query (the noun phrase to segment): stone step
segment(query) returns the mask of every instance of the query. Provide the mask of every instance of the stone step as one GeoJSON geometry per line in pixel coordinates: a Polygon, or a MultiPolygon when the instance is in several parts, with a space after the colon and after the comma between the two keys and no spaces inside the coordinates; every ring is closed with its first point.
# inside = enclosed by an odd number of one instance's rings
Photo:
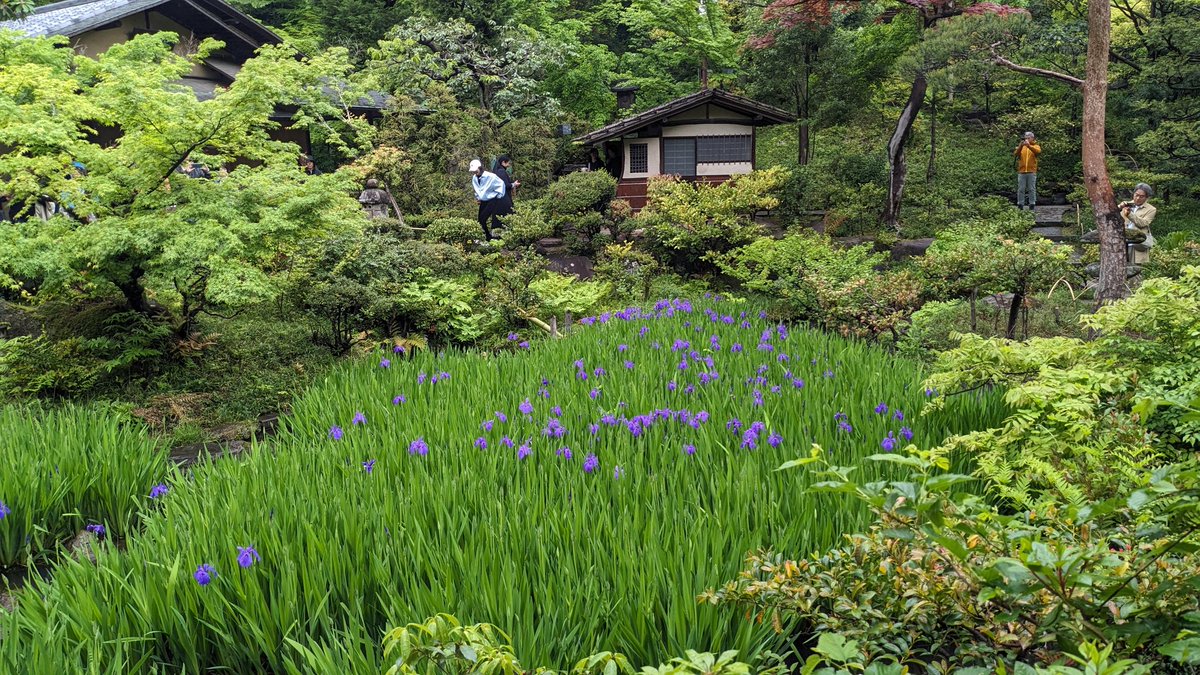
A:
{"type": "Polygon", "coordinates": [[[1062,224],[1070,216],[1072,221],[1076,210],[1076,205],[1067,204],[1069,205],[1040,205],[1033,208],[1035,220],[1038,224],[1062,224]]]}
{"type": "Polygon", "coordinates": [[[1070,242],[1075,241],[1079,238],[1079,233],[1073,225],[1069,226],[1056,225],[1054,226],[1036,226],[1031,229],[1032,234],[1057,242],[1070,242]]]}

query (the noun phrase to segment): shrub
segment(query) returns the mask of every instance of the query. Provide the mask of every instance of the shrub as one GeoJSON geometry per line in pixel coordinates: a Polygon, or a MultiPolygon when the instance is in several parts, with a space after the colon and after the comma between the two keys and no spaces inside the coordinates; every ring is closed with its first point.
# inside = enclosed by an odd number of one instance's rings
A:
{"type": "Polygon", "coordinates": [[[642,301],[649,299],[653,282],[663,271],[662,265],[650,254],[633,248],[631,243],[609,245],[604,248],[602,257],[595,267],[595,275],[597,279],[611,282],[623,296],[642,301]]]}
{"type": "Polygon", "coordinates": [[[752,553],[738,579],[704,596],[710,602],[735,604],[752,616],[770,616],[777,625],[799,619],[801,631],[835,632],[844,640],[853,640],[865,662],[896,663],[910,667],[937,662],[940,672],[1006,672],[1017,661],[1016,673],[1031,672],[1030,663],[1062,661],[1064,651],[1091,639],[1114,645],[1119,655],[1153,663],[1163,654],[1193,659],[1194,641],[1187,638],[1198,627],[1191,588],[1200,581],[1200,557],[1186,540],[1198,509],[1195,464],[1165,468],[1146,478],[1140,489],[1079,504],[1009,512],[960,490],[972,478],[951,472],[948,449],[922,450],[911,444],[899,454],[877,454],[870,459],[912,467],[909,476],[897,480],[873,482],[852,479],[856,469],[827,463],[818,447],[810,457],[787,462],[782,467],[815,466],[811,491],[847,494],[870,506],[877,520],[868,532],[851,537],[845,545],[807,559],[791,560],[770,552],[752,553]]]}
{"type": "Polygon", "coordinates": [[[1145,266],[1145,276],[1150,277],[1160,276],[1175,278],[1180,278],[1185,267],[1200,265],[1200,241],[1195,240],[1189,233],[1176,231],[1158,239],[1156,244],[1151,250],[1149,262],[1145,266]]]}
{"type": "Polygon", "coordinates": [[[88,396],[134,380],[140,381],[158,371],[172,354],[171,328],[137,312],[113,312],[114,306],[107,303],[98,304],[62,309],[56,304],[43,309],[48,312],[47,335],[35,337],[20,337],[0,342],[0,393],[15,398],[64,398],[88,396]]]}
{"type": "Polygon", "coordinates": [[[553,234],[553,228],[541,207],[539,202],[526,202],[515,203],[515,211],[504,219],[504,243],[507,248],[521,248],[534,243],[541,239],[549,237],[553,234]]]}
{"type": "Polygon", "coordinates": [[[483,238],[483,231],[478,221],[467,218],[449,217],[433,220],[426,229],[424,239],[441,243],[465,245],[483,238]]]}
{"type": "Polygon", "coordinates": [[[644,227],[649,244],[678,268],[692,268],[708,252],[720,253],[751,242],[762,230],[751,218],[756,211],[775,207],[779,203],[773,193],[786,177],[786,172],[777,166],[770,169],[735,177],[718,185],[685,182],[669,176],[651,178],[648,188],[648,203],[633,221],[636,227],[644,227]]]}
{"type": "Polygon", "coordinates": [[[578,214],[594,211],[601,212],[616,196],[616,179],[606,172],[600,171],[592,172],[575,172],[564,175],[549,186],[544,197],[545,208],[551,216],[578,214]]]}
{"type": "Polygon", "coordinates": [[[709,256],[723,271],[744,284],[746,288],[764,293],[782,302],[789,317],[804,319],[847,335],[875,337],[885,333],[896,335],[916,307],[921,287],[917,279],[907,271],[880,273],[875,269],[883,263],[886,255],[873,252],[868,244],[847,248],[838,247],[826,236],[801,231],[779,240],[763,238],[723,255],[709,256]]]}
{"type": "Polygon", "coordinates": [[[569,252],[579,255],[591,255],[594,251],[596,237],[600,234],[605,222],[601,214],[597,212],[588,212],[579,214],[557,217],[558,228],[562,233],[564,242],[569,252]]]}

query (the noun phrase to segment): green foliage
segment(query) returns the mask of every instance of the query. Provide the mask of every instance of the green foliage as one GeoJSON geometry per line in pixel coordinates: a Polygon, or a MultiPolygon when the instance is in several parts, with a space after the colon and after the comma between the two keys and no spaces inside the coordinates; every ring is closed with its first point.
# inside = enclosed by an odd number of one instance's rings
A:
{"type": "Polygon", "coordinates": [[[467,218],[440,218],[432,221],[426,230],[424,235],[427,240],[447,244],[456,244],[465,245],[481,239],[483,233],[478,221],[467,218]]]}
{"type": "Polygon", "coordinates": [[[146,435],[109,410],[69,406],[55,410],[6,406],[0,410],[0,462],[5,468],[0,474],[0,500],[8,509],[0,519],[0,565],[5,567],[43,558],[90,523],[102,525],[107,531],[106,538],[130,536],[138,522],[138,513],[154,485],[166,480],[168,466],[165,448],[148,439],[146,435]]]}
{"type": "MultiPolygon", "coordinates": [[[[328,80],[342,81],[348,66],[341,54],[298,59],[287,47],[268,47],[244,64],[235,83],[203,101],[177,81],[220,44],[206,40],[195,55],[184,57],[174,53],[175,35],[139,35],[92,60],[60,48],[56,39],[21,39],[7,33],[0,37],[0,142],[8,150],[0,159],[3,190],[23,209],[47,194],[68,206],[68,213],[50,219],[0,224],[0,285],[35,291],[40,299],[83,292],[105,295],[120,291],[130,308],[149,316],[156,312],[147,297],[152,293],[170,308],[178,335],[187,336],[200,313],[235,310],[274,296],[279,292],[278,260],[326,234],[356,228],[362,223],[361,209],[347,196],[348,176],[341,173],[306,178],[297,168],[295,145],[270,140],[267,133],[278,126],[271,118],[278,106],[305,100],[294,120],[300,126],[319,121],[333,129],[340,101],[331,101],[328,80]],[[213,166],[244,160],[225,177],[211,180],[190,179],[173,172],[190,156],[213,166]],[[96,123],[120,130],[122,142],[103,147],[89,139],[96,123]],[[71,168],[75,159],[87,165],[86,176],[71,168]]],[[[366,135],[365,121],[349,120],[354,136],[343,145],[350,152],[366,135]]],[[[352,98],[358,94],[349,90],[334,95],[352,98]]]]}
{"type": "Polygon", "coordinates": [[[549,237],[553,234],[553,227],[538,203],[532,202],[521,202],[514,205],[514,212],[504,219],[504,245],[509,248],[522,248],[537,242],[538,240],[549,237]]]}
{"type": "MultiPolygon", "coordinates": [[[[199,672],[216,664],[235,671],[380,673],[392,665],[345,654],[342,648],[367,649],[388,630],[441,613],[485,618],[510,636],[519,662],[567,669],[585,653],[620,652],[632,663],[662,663],[693,644],[736,648],[746,664],[784,641],[769,624],[749,624],[720,609],[696,605],[694,595],[740,568],[729,552],[751,550],[765,541],[789,541],[806,550],[833,546],[845,532],[864,526],[865,509],[798,492],[793,477],[772,470],[813,437],[850,462],[898,423],[869,412],[879,396],[912,414],[911,429],[928,439],[996,423],[996,397],[951,404],[945,412],[918,417],[923,400],[915,367],[857,342],[797,329],[771,340],[792,362],[771,360],[767,377],[788,387],[756,407],[749,392],[730,397],[722,382],[740,383],[758,375],[762,351],[731,352],[734,343],[777,327],[745,303],[679,300],[629,321],[611,313],[593,317],[569,336],[495,354],[419,351],[404,357],[376,352],[323,377],[294,408],[270,448],[199,466],[176,486],[123,551],[99,551],[96,564],[66,563],[18,595],[16,612],[1,614],[0,670],[21,675],[56,657],[59,672],[75,672],[90,663],[120,664],[132,673],[156,668],[199,672]],[[712,354],[721,381],[700,385],[701,361],[681,372],[673,339],[696,340],[698,320],[723,346],[712,354]],[[599,418],[646,415],[676,400],[712,416],[695,428],[662,419],[635,437],[623,423],[609,428],[599,418]],[[753,453],[724,425],[735,415],[747,425],[760,420],[783,437],[778,448],[763,440],[753,453]],[[561,406],[562,440],[542,434],[554,406],[561,406]],[[254,546],[262,558],[244,570],[236,564],[237,547],[254,546]],[[199,564],[213,564],[217,578],[204,588],[190,577],[199,564]],[[832,417],[840,408],[854,415],[855,433],[839,431],[832,417]],[[430,449],[424,457],[406,450],[420,436],[430,449]],[[692,395],[666,389],[671,380],[697,388],[692,395]],[[594,452],[601,466],[590,474],[580,466],[594,452]],[[528,419],[517,408],[527,397],[535,410],[528,419]],[[527,439],[533,454],[521,461],[517,447],[527,439]],[[587,366],[588,381],[577,377],[579,358],[587,366]],[[341,441],[329,437],[333,424],[345,430],[341,441]],[[710,323],[704,310],[732,318],[710,323]],[[733,319],[746,309],[750,329],[733,319]],[[696,444],[695,456],[685,455],[683,442],[696,444]],[[555,453],[565,446],[574,453],[570,460],[555,453]],[[549,400],[537,395],[545,377],[549,400]],[[807,381],[798,389],[784,374],[807,381]]],[[[894,479],[886,465],[862,465],[863,481],[894,479]]],[[[722,660],[701,654],[685,660],[708,667],[722,660]]]]}
{"type": "MultiPolygon", "coordinates": [[[[819,633],[836,632],[836,641],[823,634],[817,651],[830,660],[835,646],[841,659],[855,658],[848,646],[856,645],[865,662],[915,666],[937,662],[941,672],[1006,672],[1017,661],[1016,672],[1032,672],[1029,658],[1052,660],[1085,641],[1101,641],[1112,646],[1101,652],[1082,646],[1087,661],[1106,663],[1111,650],[1143,662],[1157,661],[1156,647],[1172,644],[1197,622],[1187,588],[1200,580],[1200,557],[1190,536],[1196,523],[1179,526],[1163,508],[1196,517],[1195,464],[1164,468],[1142,479],[1143,489],[1053,510],[1008,513],[961,491],[971,477],[951,472],[947,449],[921,450],[911,445],[901,453],[874,455],[871,460],[908,467],[909,475],[898,480],[872,481],[851,478],[856,468],[831,465],[816,446],[810,456],[786,463],[781,469],[814,464],[817,482],[808,490],[848,495],[869,505],[878,520],[867,533],[852,536],[845,545],[808,559],[792,560],[765,551],[750,555],[740,578],[702,596],[710,602],[742,605],[819,633]]],[[[1116,672],[1133,663],[1106,664],[1116,672]]]]}
{"type": "Polygon", "coordinates": [[[770,169],[735,177],[718,185],[685,182],[671,177],[653,177],[648,184],[648,204],[632,221],[631,226],[645,228],[647,241],[663,257],[679,268],[693,265],[708,253],[721,253],[753,241],[762,229],[751,219],[756,211],[777,207],[779,201],[773,194],[786,178],[787,172],[777,166],[770,169]]]}
{"type": "Polygon", "coordinates": [[[880,273],[875,270],[884,262],[885,254],[873,252],[868,245],[843,248],[833,243],[828,237],[801,232],[778,240],[762,238],[722,256],[709,256],[723,272],[738,280],[748,289],[761,292],[782,302],[789,317],[805,320],[843,334],[873,338],[890,333],[895,339],[917,305],[921,285],[912,274],[903,270],[880,273]]]}
{"type": "MultiPolygon", "coordinates": [[[[114,311],[113,304],[103,303],[96,307],[106,316],[99,325],[74,331],[56,331],[51,335],[0,340],[0,394],[14,398],[65,398],[86,396],[102,390],[110,390],[119,383],[148,377],[172,352],[169,327],[134,312],[114,311]]],[[[87,312],[58,308],[68,314],[80,315],[87,312]]],[[[55,320],[62,323],[65,317],[59,316],[55,320]]]]}
{"type": "Polygon", "coordinates": [[[966,451],[976,458],[981,475],[992,481],[997,492],[1022,508],[1038,508],[1045,501],[1078,505],[1127,490],[1162,458],[1175,459],[1196,448],[1199,428],[1188,411],[1200,393],[1196,385],[1198,364],[1192,327],[1200,296],[1200,269],[1190,267],[1179,280],[1148,279],[1131,298],[1102,308],[1082,321],[1099,336],[1088,342],[1070,338],[1032,339],[1025,344],[963,335],[960,347],[943,353],[926,386],[944,397],[992,386],[1003,386],[1013,412],[1002,426],[947,440],[947,447],[966,451]]]}
{"type": "Polygon", "coordinates": [[[603,250],[603,254],[595,267],[596,278],[612,283],[622,296],[635,300],[645,301],[649,299],[653,282],[664,270],[662,266],[653,256],[648,253],[635,249],[631,243],[607,245],[603,250]]]}
{"type": "Polygon", "coordinates": [[[1182,276],[1184,268],[1200,265],[1200,243],[1184,232],[1173,232],[1161,238],[1156,238],[1156,243],[1152,250],[1149,262],[1145,266],[1145,273],[1147,277],[1154,277],[1161,276],[1175,278],[1182,276]]]}
{"type": "Polygon", "coordinates": [[[958,345],[958,340],[954,337],[956,321],[966,306],[965,302],[960,299],[950,301],[931,301],[924,304],[910,316],[910,325],[897,345],[898,354],[916,360],[930,360],[936,353],[958,345]]]}
{"type": "Polygon", "coordinates": [[[595,212],[602,212],[616,196],[616,179],[603,171],[584,172],[580,171],[567,174],[558,179],[549,187],[543,200],[548,214],[552,216],[564,216],[595,212]]]}

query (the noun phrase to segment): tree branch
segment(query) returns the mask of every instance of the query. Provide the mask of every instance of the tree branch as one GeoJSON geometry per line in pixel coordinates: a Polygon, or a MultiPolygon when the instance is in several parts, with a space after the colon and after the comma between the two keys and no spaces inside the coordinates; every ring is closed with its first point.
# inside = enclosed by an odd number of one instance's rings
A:
{"type": "Polygon", "coordinates": [[[1005,58],[997,53],[995,49],[996,45],[994,43],[991,47],[992,59],[994,63],[1013,71],[1059,81],[1080,89],[1084,82],[1082,79],[1059,72],[1017,64],[1005,58]]]}

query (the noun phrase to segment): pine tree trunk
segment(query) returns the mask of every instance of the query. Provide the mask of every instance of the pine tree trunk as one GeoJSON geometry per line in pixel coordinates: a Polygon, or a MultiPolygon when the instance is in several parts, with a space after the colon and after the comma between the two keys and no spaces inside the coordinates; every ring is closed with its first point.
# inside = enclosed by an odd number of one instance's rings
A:
{"type": "Polygon", "coordinates": [[[1108,55],[1110,43],[1111,10],[1108,0],[1088,0],[1088,46],[1085,77],[1082,85],[1083,101],[1082,126],[1082,160],[1085,188],[1094,213],[1095,224],[1100,240],[1100,273],[1096,291],[1097,303],[1109,302],[1126,296],[1125,272],[1126,256],[1122,219],[1116,208],[1113,190],[1106,165],[1105,122],[1108,81],[1108,55]]]}
{"type": "Polygon", "coordinates": [[[883,215],[884,224],[899,232],[899,215],[906,175],[905,148],[926,93],[927,83],[925,76],[921,74],[915,79],[907,102],[901,114],[888,145],[889,179],[888,194],[883,215]]]}
{"type": "Polygon", "coordinates": [[[926,176],[927,183],[932,184],[936,175],[936,144],[937,140],[936,133],[936,124],[937,120],[936,105],[936,90],[930,101],[930,150],[926,176]]]}

